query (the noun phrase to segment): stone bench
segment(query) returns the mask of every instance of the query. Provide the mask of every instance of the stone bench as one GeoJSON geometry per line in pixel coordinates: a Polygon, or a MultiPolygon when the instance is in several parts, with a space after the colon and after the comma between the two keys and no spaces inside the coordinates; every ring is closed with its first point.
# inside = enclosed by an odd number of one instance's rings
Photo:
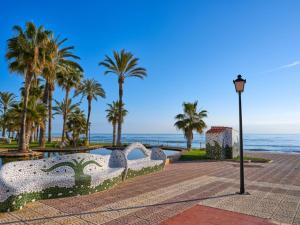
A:
{"type": "Polygon", "coordinates": [[[127,167],[125,173],[125,179],[131,178],[137,176],[147,174],[156,171],[162,170],[164,167],[167,158],[164,152],[159,148],[152,148],[151,150],[146,148],[143,144],[139,143],[132,143],[122,151],[124,155],[124,156],[127,160],[127,167]],[[128,159],[128,155],[133,151],[138,149],[143,153],[144,157],[144,158],[139,159],[131,160],[128,159]]]}
{"type": "Polygon", "coordinates": [[[26,203],[35,201],[41,199],[45,199],[88,194],[107,189],[119,182],[121,182],[124,177],[127,166],[127,161],[122,152],[116,150],[110,155],[104,156],[85,153],[81,153],[52,157],[47,159],[20,161],[8,163],[3,166],[0,172],[0,211],[11,211],[21,209],[26,203]]]}

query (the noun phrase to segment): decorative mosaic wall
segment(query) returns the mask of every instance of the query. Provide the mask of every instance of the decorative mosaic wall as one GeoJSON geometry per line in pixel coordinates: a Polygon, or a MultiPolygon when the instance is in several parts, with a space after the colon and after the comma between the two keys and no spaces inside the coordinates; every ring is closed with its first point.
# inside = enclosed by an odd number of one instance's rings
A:
{"type": "Polygon", "coordinates": [[[104,156],[85,153],[79,153],[54,157],[46,159],[22,161],[13,162],[5,164],[0,171],[0,211],[2,212],[20,209],[29,202],[33,202],[40,199],[45,199],[81,195],[88,194],[108,189],[126,178],[144,174],[162,169],[164,165],[166,158],[165,154],[159,149],[155,149],[149,150],[139,143],[128,146],[125,151],[114,150],[111,155],[104,156]],[[128,160],[127,156],[133,149],[142,149],[149,157],[142,160],[128,160]]]}
{"type": "Polygon", "coordinates": [[[239,143],[238,134],[234,129],[227,127],[212,127],[211,129],[206,132],[206,148],[207,154],[209,158],[218,160],[223,159],[231,159],[238,156],[239,154],[239,143]]]}
{"type": "Polygon", "coordinates": [[[132,144],[125,148],[123,152],[127,161],[127,168],[125,172],[125,177],[127,178],[131,178],[136,176],[141,175],[147,174],[152,172],[162,170],[165,164],[167,158],[165,154],[162,150],[158,148],[154,148],[150,150],[140,143],[132,143],[132,144]],[[128,160],[128,156],[134,149],[139,149],[143,153],[145,157],[140,159],[134,160],[128,160]]]}

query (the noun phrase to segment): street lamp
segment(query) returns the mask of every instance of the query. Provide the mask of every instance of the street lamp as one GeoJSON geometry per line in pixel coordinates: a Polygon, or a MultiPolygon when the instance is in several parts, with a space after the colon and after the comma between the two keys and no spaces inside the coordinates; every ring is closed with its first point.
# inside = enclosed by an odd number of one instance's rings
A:
{"type": "Polygon", "coordinates": [[[241,98],[241,94],[244,90],[244,88],[246,81],[244,78],[243,80],[241,75],[238,75],[236,80],[233,80],[233,82],[235,86],[236,92],[238,93],[239,99],[239,125],[240,151],[240,190],[239,194],[245,194],[244,179],[244,169],[243,152],[243,140],[242,121],[242,107],[241,98]]]}

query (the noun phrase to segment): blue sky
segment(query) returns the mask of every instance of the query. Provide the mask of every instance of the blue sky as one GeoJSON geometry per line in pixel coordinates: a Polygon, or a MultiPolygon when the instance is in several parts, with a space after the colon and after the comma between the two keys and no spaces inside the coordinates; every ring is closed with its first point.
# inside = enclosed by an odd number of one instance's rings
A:
{"type": "MultiPolygon", "coordinates": [[[[107,98],[93,103],[92,120],[92,132],[111,133],[111,127],[105,119],[106,104],[117,98],[118,90],[116,76],[103,76],[103,68],[97,66],[106,54],[111,54],[112,50],[127,49],[140,58],[140,65],[148,69],[148,76],[145,80],[129,79],[125,81],[124,99],[129,112],[123,130],[128,133],[175,133],[174,116],[181,111],[181,102],[198,100],[200,106],[209,111],[208,125],[222,125],[238,127],[238,111],[237,98],[232,81],[240,72],[247,80],[243,101],[245,132],[250,133],[300,133],[300,9],[300,1],[278,1],[274,0],[256,1],[198,1],[160,0],[142,1],[137,0],[119,1],[33,1],[9,1],[2,2],[0,17],[0,91],[8,91],[17,92],[21,85],[22,77],[9,73],[4,55],[6,50],[6,40],[12,36],[12,26],[16,24],[23,26],[26,21],[32,21],[38,25],[43,25],[48,29],[53,30],[55,34],[69,39],[67,45],[74,45],[76,54],[80,56],[86,77],[92,77],[99,81],[106,90],[107,98]]],[[[54,122],[54,131],[60,132],[62,119],[58,118],[54,122]]],[[[55,91],[55,99],[62,100],[62,92],[58,86],[55,91]]]]}

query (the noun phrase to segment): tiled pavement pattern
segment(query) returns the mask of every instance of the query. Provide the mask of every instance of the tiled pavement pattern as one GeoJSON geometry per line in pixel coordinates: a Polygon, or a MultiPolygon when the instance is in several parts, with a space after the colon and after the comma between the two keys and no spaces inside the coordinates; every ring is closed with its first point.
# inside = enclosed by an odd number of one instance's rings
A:
{"type": "Polygon", "coordinates": [[[0,214],[0,224],[108,224],[157,224],[197,204],[201,204],[271,219],[280,223],[300,224],[300,155],[288,155],[255,153],[255,155],[273,159],[273,163],[267,164],[246,164],[245,170],[246,182],[246,188],[250,195],[242,196],[235,194],[239,187],[239,169],[238,164],[230,162],[195,162],[177,163],[166,166],[164,171],[128,180],[112,189],[107,191],[84,196],[39,201],[28,205],[22,210],[14,212],[0,214]]]}

